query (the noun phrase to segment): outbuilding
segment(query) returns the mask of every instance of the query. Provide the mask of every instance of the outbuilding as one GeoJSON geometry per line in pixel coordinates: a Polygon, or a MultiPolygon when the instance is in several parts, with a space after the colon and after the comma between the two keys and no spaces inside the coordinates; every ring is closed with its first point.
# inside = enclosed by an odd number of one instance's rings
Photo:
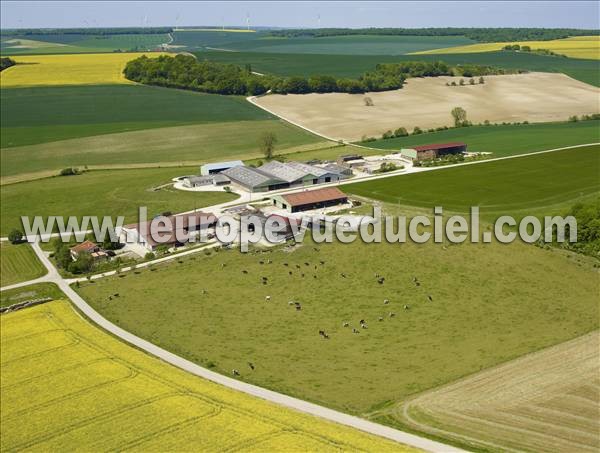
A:
{"type": "Polygon", "coordinates": [[[411,148],[401,150],[401,155],[404,157],[419,161],[421,160],[438,158],[447,155],[463,153],[467,151],[467,145],[462,142],[450,142],[452,143],[433,144],[416,146],[411,148]]]}
{"type": "Polygon", "coordinates": [[[214,163],[205,164],[200,167],[200,174],[203,176],[219,173],[226,170],[231,168],[240,166],[244,166],[244,164],[240,159],[235,161],[230,161],[214,163]]]}
{"type": "Polygon", "coordinates": [[[323,208],[347,203],[348,199],[347,195],[336,187],[329,187],[313,190],[308,190],[288,194],[274,195],[271,198],[272,204],[291,213],[323,208]]]}

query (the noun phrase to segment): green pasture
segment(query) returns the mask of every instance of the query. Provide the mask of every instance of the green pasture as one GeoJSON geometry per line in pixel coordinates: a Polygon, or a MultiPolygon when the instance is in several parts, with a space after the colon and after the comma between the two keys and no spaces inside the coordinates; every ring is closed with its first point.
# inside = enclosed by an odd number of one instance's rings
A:
{"type": "Polygon", "coordinates": [[[596,145],[510,159],[465,165],[453,168],[439,167],[435,170],[345,185],[345,192],[394,204],[432,208],[438,206],[452,212],[469,212],[470,206],[479,206],[482,217],[490,218],[499,215],[546,215],[562,213],[578,200],[600,193],[600,146],[596,145]]]}
{"type": "Polygon", "coordinates": [[[264,120],[273,118],[271,115],[245,101],[243,97],[204,94],[187,91],[144,86],[111,85],[106,86],[45,87],[4,89],[0,90],[1,122],[1,147],[21,146],[96,135],[172,126],[218,122],[264,120]]]}
{"type": "Polygon", "coordinates": [[[366,146],[383,150],[398,150],[415,146],[436,143],[445,143],[458,141],[465,142],[468,146],[468,151],[494,153],[489,157],[500,157],[545,150],[580,144],[600,143],[600,120],[589,121],[558,123],[545,123],[514,125],[473,126],[411,136],[388,139],[383,139],[363,144],[366,146]]]}
{"type": "Polygon", "coordinates": [[[513,358],[569,339],[598,328],[597,270],[555,251],[517,243],[509,245],[490,244],[446,246],[435,244],[315,244],[308,241],[295,248],[243,254],[236,250],[200,254],[119,278],[107,278],[84,284],[77,290],[98,312],[121,327],[176,354],[226,375],[236,368],[244,381],[348,412],[362,414],[513,358]],[[386,278],[384,284],[377,283],[376,273],[386,278]],[[300,302],[302,310],[297,311],[290,301],[300,302]],[[115,292],[120,294],[117,302],[108,299],[115,292]],[[358,321],[365,319],[368,329],[362,329],[358,321]],[[321,338],[318,330],[324,330],[330,339],[321,338]],[[413,276],[419,279],[420,287],[413,284],[413,276]]]}
{"type": "Polygon", "coordinates": [[[50,215],[65,216],[125,216],[125,223],[137,221],[138,206],[146,206],[150,217],[166,211],[181,212],[236,199],[236,195],[223,192],[187,192],[160,186],[170,182],[172,177],[198,173],[198,167],[179,167],[181,168],[115,170],[92,171],[76,176],[55,177],[1,186],[0,191],[2,202],[0,209],[1,218],[0,227],[1,234],[5,236],[14,228],[21,228],[20,216],[41,216],[45,218],[50,215]]]}
{"type": "Polygon", "coordinates": [[[1,176],[10,176],[37,173],[44,174],[51,170],[51,174],[57,174],[62,168],[71,167],[95,166],[99,167],[136,165],[144,164],[155,165],[192,164],[213,161],[262,157],[259,144],[260,137],[267,132],[275,133],[278,141],[275,149],[277,153],[294,151],[330,146],[330,142],[283,121],[273,120],[208,123],[183,126],[167,127],[93,136],[26,146],[4,148],[0,150],[2,161],[1,176]]]}
{"type": "Polygon", "coordinates": [[[62,299],[66,299],[66,297],[56,284],[44,282],[46,283],[38,283],[0,292],[0,307],[4,307],[30,300],[41,299],[50,297],[54,300],[62,299]]]}
{"type": "Polygon", "coordinates": [[[16,244],[12,244],[8,242],[0,242],[0,286],[6,286],[21,282],[31,280],[43,276],[47,272],[43,264],[39,261],[30,245],[26,243],[16,244]]]}
{"type": "Polygon", "coordinates": [[[250,64],[254,71],[286,76],[299,75],[327,74],[339,77],[357,77],[365,72],[373,70],[378,63],[389,63],[405,61],[443,61],[450,64],[471,64],[488,65],[508,69],[521,69],[530,71],[553,72],[564,73],[573,78],[595,86],[600,86],[600,72],[598,68],[598,61],[508,52],[489,52],[466,54],[424,55],[337,55],[280,53],[228,52],[208,51],[195,53],[198,58],[241,65],[250,64]]]}

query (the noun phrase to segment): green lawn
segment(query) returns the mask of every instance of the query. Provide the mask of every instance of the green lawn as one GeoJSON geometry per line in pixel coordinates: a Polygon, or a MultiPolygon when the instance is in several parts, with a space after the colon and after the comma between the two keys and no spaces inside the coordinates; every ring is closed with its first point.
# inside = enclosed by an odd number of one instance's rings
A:
{"type": "Polygon", "coordinates": [[[471,64],[489,65],[509,69],[522,69],[531,71],[554,72],[562,72],[576,79],[600,87],[600,71],[598,71],[598,61],[526,54],[514,52],[490,52],[467,54],[425,55],[408,55],[396,56],[374,55],[337,55],[281,53],[223,52],[211,51],[209,52],[196,52],[197,58],[230,63],[234,63],[239,65],[250,64],[255,71],[280,75],[299,75],[328,74],[339,77],[357,77],[367,71],[373,70],[378,63],[382,63],[406,61],[442,61],[452,64],[471,64]]]}
{"type": "Polygon", "coordinates": [[[0,193],[2,198],[0,232],[5,236],[12,228],[20,227],[20,216],[81,216],[85,215],[98,216],[125,216],[128,223],[137,220],[138,206],[146,206],[150,216],[166,211],[179,212],[236,199],[236,195],[220,192],[184,192],[169,187],[153,190],[164,183],[168,183],[172,177],[198,173],[197,167],[181,167],[164,169],[143,169],[100,171],[91,171],[77,176],[57,177],[1,186],[0,193]]]}
{"type": "Polygon", "coordinates": [[[435,143],[442,143],[458,141],[465,142],[468,146],[468,151],[479,152],[490,152],[494,154],[490,157],[500,157],[557,148],[574,145],[600,142],[600,121],[588,121],[564,123],[545,123],[521,125],[476,126],[465,128],[460,128],[425,134],[384,140],[380,139],[374,142],[365,143],[366,146],[385,150],[397,150],[413,146],[435,143]]]}
{"type": "Polygon", "coordinates": [[[26,243],[18,244],[14,245],[7,242],[1,242],[0,249],[0,286],[7,286],[12,284],[30,280],[43,276],[47,272],[43,264],[39,261],[30,245],[26,243]]]}
{"type": "Polygon", "coordinates": [[[1,148],[18,146],[104,134],[181,125],[274,119],[273,116],[245,101],[243,97],[204,94],[187,91],[144,86],[111,85],[103,86],[49,87],[0,89],[1,109],[1,148]]]}
{"type": "Polygon", "coordinates": [[[431,208],[439,205],[447,210],[457,212],[468,212],[471,206],[480,206],[482,216],[534,214],[541,212],[551,214],[580,198],[600,193],[600,181],[598,177],[600,166],[600,146],[596,145],[543,154],[493,162],[486,162],[452,168],[443,168],[430,171],[363,182],[344,186],[345,192],[396,204],[431,208]]]}
{"type": "Polygon", "coordinates": [[[29,285],[14,289],[0,292],[0,307],[4,307],[29,300],[41,299],[49,297],[55,300],[67,298],[55,283],[39,283],[37,284],[29,285]]]}
{"type": "Polygon", "coordinates": [[[2,160],[1,175],[7,176],[48,171],[52,170],[52,174],[56,174],[64,167],[103,166],[124,166],[132,164],[194,164],[203,162],[261,157],[262,153],[259,146],[259,138],[266,132],[272,132],[277,136],[276,152],[279,153],[331,146],[330,142],[281,120],[265,120],[261,121],[246,121],[209,123],[100,135],[26,146],[5,148],[0,150],[2,160]]]}
{"type": "Polygon", "coordinates": [[[444,247],[438,244],[334,244],[320,245],[317,252],[309,241],[292,252],[279,249],[270,252],[241,254],[236,250],[196,256],[120,278],[109,278],[82,284],[78,291],[98,312],[125,329],[183,357],[229,375],[234,368],[240,370],[242,380],[353,413],[364,414],[389,403],[527,353],[566,340],[598,328],[597,270],[555,251],[519,244],[463,245],[444,247]],[[301,312],[288,304],[291,299],[302,304],[301,312]],[[383,285],[376,283],[375,272],[386,277],[383,285]],[[108,300],[109,294],[120,293],[118,302],[108,300]],[[320,328],[328,333],[330,340],[319,337],[320,328]],[[422,284],[417,288],[411,280],[416,275],[422,284]],[[368,329],[360,329],[360,319],[367,321],[368,329]],[[352,334],[352,327],[359,328],[360,334],[352,334]],[[246,362],[252,362],[256,368],[251,371],[246,362]],[[263,285],[260,278],[267,277],[268,285],[263,285]]]}

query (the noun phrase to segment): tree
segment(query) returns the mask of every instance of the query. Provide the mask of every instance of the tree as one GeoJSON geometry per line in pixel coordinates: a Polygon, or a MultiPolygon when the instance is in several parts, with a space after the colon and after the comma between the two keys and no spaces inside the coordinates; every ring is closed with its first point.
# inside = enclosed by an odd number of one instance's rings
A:
{"type": "Polygon", "coordinates": [[[484,84],[485,82],[484,77],[482,76],[480,77],[479,78],[479,84],[484,84]]]}
{"type": "Polygon", "coordinates": [[[469,79],[469,84],[471,85],[475,85],[475,80],[472,78],[469,79]]]}
{"type": "Polygon", "coordinates": [[[390,129],[382,134],[382,138],[385,139],[389,139],[394,137],[394,135],[392,131],[390,129]]]}
{"type": "Polygon", "coordinates": [[[465,85],[465,83],[464,79],[461,78],[459,82],[460,85],[463,86],[465,85]]]}
{"type": "Polygon", "coordinates": [[[423,133],[422,129],[420,128],[421,127],[415,126],[413,130],[412,135],[418,135],[423,133]]]}
{"type": "Polygon", "coordinates": [[[260,136],[259,141],[259,146],[261,151],[267,160],[271,160],[273,158],[275,146],[278,140],[276,135],[272,132],[265,132],[260,136]]]}
{"type": "Polygon", "coordinates": [[[452,109],[451,114],[454,120],[454,124],[456,128],[457,127],[463,126],[467,124],[467,112],[461,107],[454,107],[456,108],[452,109]]]}
{"type": "Polygon", "coordinates": [[[371,97],[366,97],[365,96],[364,101],[365,106],[372,106],[374,105],[373,101],[371,97]]]}
{"type": "Polygon", "coordinates": [[[394,135],[396,137],[401,137],[408,136],[408,133],[405,127],[400,127],[399,128],[395,130],[394,135]]]}
{"type": "Polygon", "coordinates": [[[23,234],[20,230],[14,229],[9,233],[8,237],[9,241],[13,244],[16,244],[22,242],[23,238],[23,234]]]}

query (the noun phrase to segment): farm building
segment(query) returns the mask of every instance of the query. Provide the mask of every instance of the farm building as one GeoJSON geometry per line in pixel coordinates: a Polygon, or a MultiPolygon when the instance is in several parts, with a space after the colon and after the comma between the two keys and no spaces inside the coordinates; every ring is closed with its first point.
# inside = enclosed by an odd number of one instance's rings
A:
{"type": "Polygon", "coordinates": [[[231,179],[220,173],[202,176],[193,176],[187,177],[183,179],[183,184],[185,187],[192,188],[206,186],[211,185],[220,186],[225,185],[231,183],[231,179]]]}
{"type": "Polygon", "coordinates": [[[88,254],[95,260],[108,258],[108,254],[103,250],[95,243],[91,241],[87,240],[70,248],[70,254],[71,258],[75,261],[83,254],[88,254]]]}
{"type": "Polygon", "coordinates": [[[244,163],[240,160],[235,160],[237,161],[232,161],[213,163],[202,165],[200,168],[200,174],[203,176],[219,173],[223,171],[231,168],[240,166],[244,166],[244,163]]]}
{"type": "Polygon", "coordinates": [[[289,187],[289,183],[255,168],[242,166],[238,166],[225,170],[222,174],[229,178],[233,183],[251,192],[262,192],[289,187]]]}
{"type": "Polygon", "coordinates": [[[328,187],[319,189],[288,194],[274,195],[270,197],[274,205],[289,212],[298,212],[338,205],[346,203],[348,199],[347,195],[335,187],[328,187]]]}
{"type": "Polygon", "coordinates": [[[434,144],[417,146],[407,149],[402,149],[401,152],[402,156],[414,160],[419,160],[439,158],[440,157],[451,154],[458,154],[466,152],[467,148],[466,144],[462,142],[451,142],[453,143],[434,144]]]}
{"type": "Polygon", "coordinates": [[[330,163],[322,167],[324,169],[329,171],[333,173],[336,173],[340,175],[340,179],[343,179],[349,177],[353,175],[352,169],[345,166],[339,165],[334,163],[330,163]]]}
{"type": "Polygon", "coordinates": [[[171,247],[185,244],[193,236],[199,232],[215,226],[217,219],[214,214],[200,211],[188,214],[181,214],[174,216],[162,217],[162,220],[166,220],[170,221],[170,228],[166,230],[164,223],[156,222],[156,231],[151,231],[152,221],[145,222],[123,226],[120,236],[121,242],[134,242],[143,246],[149,251],[153,251],[160,246],[166,246],[171,247]]]}
{"type": "Polygon", "coordinates": [[[346,155],[342,155],[338,157],[337,162],[338,165],[348,167],[352,161],[362,160],[363,156],[356,154],[350,154],[346,155]]]}
{"type": "Polygon", "coordinates": [[[271,161],[257,168],[247,167],[234,167],[224,171],[221,175],[224,175],[234,183],[251,192],[263,192],[273,190],[295,187],[303,187],[318,184],[335,182],[348,176],[348,171],[352,174],[350,170],[342,171],[336,166],[333,168],[327,168],[319,167],[299,162],[290,162],[284,163],[277,161],[271,161]]]}

